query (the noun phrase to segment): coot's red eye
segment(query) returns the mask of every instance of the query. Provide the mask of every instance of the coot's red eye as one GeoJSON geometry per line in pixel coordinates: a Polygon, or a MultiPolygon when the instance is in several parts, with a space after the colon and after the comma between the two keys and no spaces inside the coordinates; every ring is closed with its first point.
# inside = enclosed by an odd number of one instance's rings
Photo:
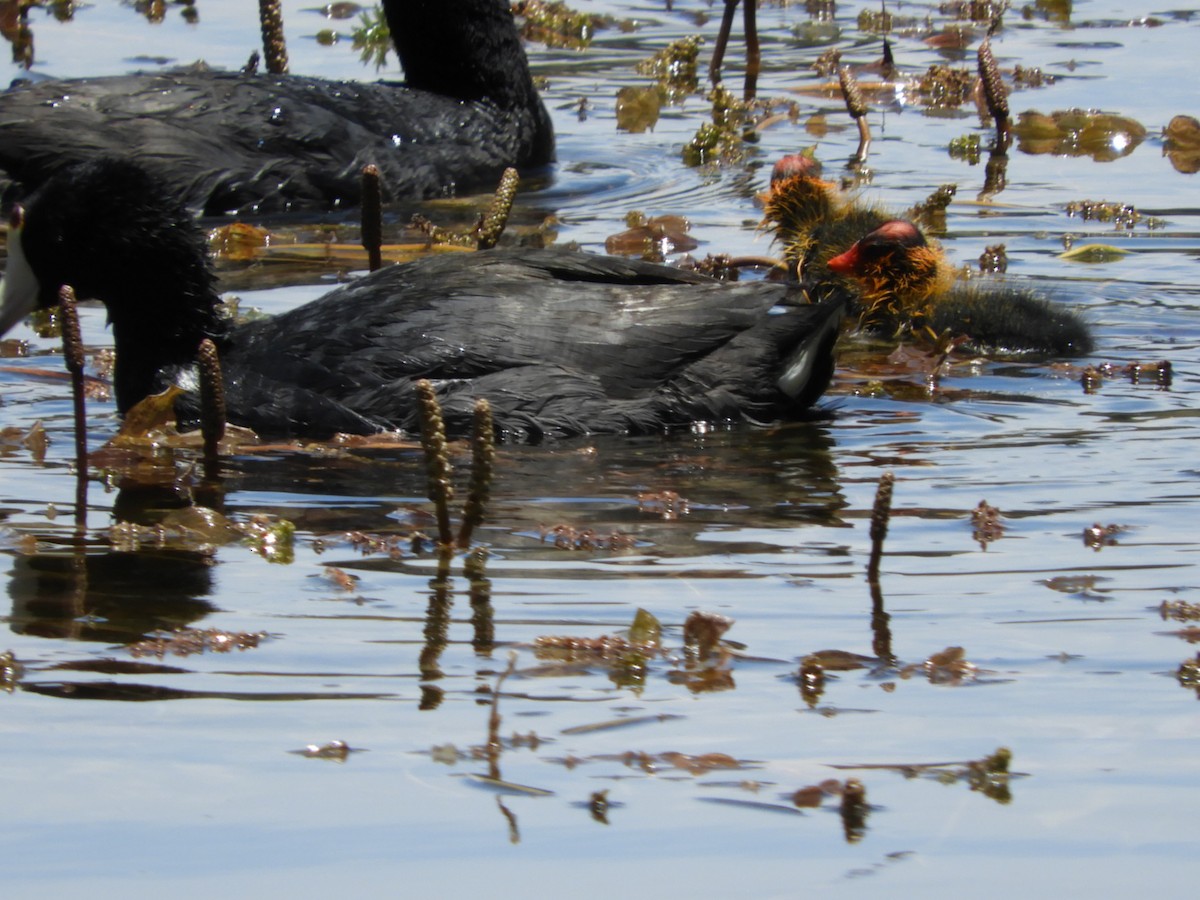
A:
{"type": "Polygon", "coordinates": [[[24,221],[24,208],[18,204],[13,206],[9,216],[9,225],[10,229],[18,229],[22,228],[24,221]]]}

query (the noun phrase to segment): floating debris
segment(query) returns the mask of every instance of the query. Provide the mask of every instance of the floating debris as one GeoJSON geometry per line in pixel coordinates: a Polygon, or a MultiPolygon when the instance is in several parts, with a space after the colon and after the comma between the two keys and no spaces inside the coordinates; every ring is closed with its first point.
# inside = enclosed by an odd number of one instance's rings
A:
{"type": "Polygon", "coordinates": [[[1133,205],[1106,201],[1081,200],[1068,202],[1065,207],[1066,214],[1070,217],[1078,217],[1085,221],[1096,221],[1113,224],[1117,227],[1132,230],[1139,224],[1144,224],[1146,228],[1154,230],[1165,227],[1165,221],[1156,217],[1144,217],[1133,205]]]}
{"type": "Polygon", "coordinates": [[[981,500],[977,507],[971,512],[971,519],[973,531],[973,537],[980,545],[981,549],[986,550],[987,545],[1003,536],[1004,526],[1000,518],[1000,511],[986,502],[986,500],[981,500]]]}
{"type": "Polygon", "coordinates": [[[947,762],[916,764],[874,764],[832,765],[833,768],[844,770],[865,769],[892,770],[900,773],[909,778],[921,776],[933,778],[943,783],[966,782],[970,788],[1002,804],[1011,802],[1010,781],[1014,776],[1011,770],[1012,753],[1008,748],[1002,747],[983,759],[963,762],[947,762]]]}
{"type": "Polygon", "coordinates": [[[539,531],[542,542],[552,538],[553,546],[560,549],[579,550],[605,550],[614,551],[630,549],[636,546],[637,542],[634,536],[615,530],[607,534],[601,534],[590,528],[580,529],[564,523],[548,527],[541,527],[539,531]]]}
{"type": "Polygon", "coordinates": [[[1084,545],[1098,552],[1104,547],[1116,546],[1118,542],[1116,536],[1127,529],[1114,524],[1103,526],[1099,522],[1090,527],[1085,529],[1083,533],[1083,541],[1084,545]]]}
{"type": "Polygon", "coordinates": [[[979,667],[967,660],[964,647],[952,646],[932,655],[922,663],[909,665],[902,668],[899,674],[901,678],[907,679],[918,673],[925,675],[932,684],[945,685],[961,685],[975,680],[980,673],[979,667]]]}
{"type": "Polygon", "coordinates": [[[688,500],[674,491],[660,491],[656,492],[643,492],[638,494],[638,511],[655,513],[665,520],[671,521],[686,516],[690,512],[688,500]]]}
{"type": "Polygon", "coordinates": [[[1019,141],[1019,150],[1029,154],[1050,154],[1070,156],[1088,156],[1097,161],[1111,161],[1129,154],[1146,138],[1146,128],[1133,119],[1119,115],[1089,110],[1072,109],[1045,114],[1035,111],[1022,112],[1012,129],[1019,141]]]}
{"type": "Polygon", "coordinates": [[[651,76],[666,90],[668,99],[672,102],[699,91],[698,63],[699,49],[704,42],[702,36],[692,35],[673,42],[650,58],[637,63],[636,71],[640,74],[651,76]]]}
{"type": "Polygon", "coordinates": [[[163,632],[127,646],[127,650],[135,658],[151,656],[161,659],[168,655],[183,657],[207,652],[226,653],[258,648],[261,642],[269,637],[266,632],[231,632],[218,629],[203,629],[181,628],[173,631],[163,632]]]}
{"type": "Polygon", "coordinates": [[[1176,676],[1181,686],[1195,690],[1197,694],[1197,698],[1200,699],[1200,654],[1194,659],[1186,660],[1181,664],[1176,673],[1176,676]]]}
{"type": "Polygon", "coordinates": [[[343,762],[348,759],[350,754],[356,752],[365,752],[363,748],[352,748],[346,742],[339,740],[334,740],[322,745],[310,744],[300,750],[288,751],[309,758],[331,760],[339,762],[343,762]]]}
{"type": "Polygon", "coordinates": [[[14,692],[24,673],[24,666],[15,658],[14,653],[10,650],[0,655],[0,690],[10,694],[14,692]]]}
{"type": "Polygon", "coordinates": [[[1008,259],[1005,244],[987,245],[979,258],[979,269],[982,274],[1002,274],[1006,272],[1008,259]]]}
{"type": "Polygon", "coordinates": [[[605,244],[606,254],[641,258],[648,261],[661,262],[672,253],[689,251],[698,247],[698,242],[687,234],[691,227],[690,221],[682,216],[666,215],[647,218],[642,212],[633,211],[626,215],[627,230],[607,237],[605,244]]]}
{"type": "Polygon", "coordinates": [[[1183,601],[1163,601],[1158,608],[1161,618],[1165,620],[1184,621],[1200,620],[1200,604],[1183,601]]]}

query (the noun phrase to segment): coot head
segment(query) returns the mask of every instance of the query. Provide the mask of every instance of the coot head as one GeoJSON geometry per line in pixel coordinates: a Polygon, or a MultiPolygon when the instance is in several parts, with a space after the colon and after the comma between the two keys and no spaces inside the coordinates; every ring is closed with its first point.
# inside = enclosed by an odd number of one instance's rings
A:
{"type": "Polygon", "coordinates": [[[138,354],[127,353],[117,358],[114,379],[121,412],[154,389],[158,369],[191,361],[201,338],[220,336],[223,326],[217,311],[216,277],[211,266],[204,232],[159,176],[130,160],[106,157],[68,169],[46,183],[25,206],[15,206],[10,216],[7,269],[0,292],[0,333],[4,333],[33,309],[57,306],[60,287],[70,284],[79,299],[104,301],[116,341],[141,348],[138,354]]]}

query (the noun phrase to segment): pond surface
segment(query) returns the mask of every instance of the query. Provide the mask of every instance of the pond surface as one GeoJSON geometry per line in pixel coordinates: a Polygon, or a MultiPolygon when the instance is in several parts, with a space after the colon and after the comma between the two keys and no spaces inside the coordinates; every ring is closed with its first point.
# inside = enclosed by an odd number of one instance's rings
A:
{"type": "MultiPolygon", "coordinates": [[[[1165,156],[1160,131],[1175,114],[1200,114],[1190,73],[1200,22],[1197,8],[1129,11],[1129,4],[1083,0],[1010,9],[992,45],[1002,67],[1039,67],[1054,83],[1012,93],[1013,114],[1091,107],[1138,120],[1147,132],[1095,156],[1013,149],[1003,190],[983,196],[989,134],[971,103],[944,110],[872,96],[865,198],[903,211],[946,182],[959,186],[941,240],[951,258],[973,267],[987,245],[1006,245],[1010,280],[1031,281],[1085,313],[1098,335],[1095,354],[1068,365],[957,360],[933,382],[922,368],[848,342],[823,423],[500,449],[492,508],[477,540],[489,550],[485,577],[464,575],[462,556],[444,573],[409,537],[431,526],[419,451],[404,447],[308,452],[266,450],[225,459],[219,490],[204,492],[187,452],[159,460],[156,477],[95,468],[87,496],[86,552],[75,541],[71,409],[56,342],[19,328],[31,355],[1,360],[0,510],[9,600],[0,719],[0,871],[6,896],[366,895],[517,896],[548,889],[588,897],[636,890],[686,897],[950,893],[971,897],[1192,895],[1200,776],[1198,693],[1176,674],[1195,654],[1196,629],[1162,615],[1163,602],[1199,604],[1200,211],[1194,179],[1165,156]],[[157,478],[159,489],[219,506],[236,524],[293,522],[294,540],[113,546],[110,525],[145,503],[130,486],[157,478]],[[893,511],[875,597],[865,579],[874,493],[884,472],[895,474],[893,511]],[[662,623],[664,652],[638,658],[596,652],[601,636],[624,637],[640,608],[662,623]],[[683,623],[697,610],[734,620],[708,660],[684,650],[683,623]],[[1068,214],[1083,199],[1132,205],[1144,218],[1130,228],[1068,214]],[[1066,236],[1126,251],[1099,264],[1060,259],[1066,236]],[[1171,384],[1120,374],[1131,363],[1172,363],[1171,384]],[[950,141],[976,134],[985,150],[976,163],[949,154],[950,141]],[[1003,747],[1012,752],[1009,778],[987,773],[985,761],[1003,747]],[[824,684],[797,677],[809,654],[826,662],[824,684]],[[1081,366],[1106,363],[1116,371],[1085,391],[1081,366]],[[973,527],[972,511],[986,499],[1000,527],[973,527]],[[842,799],[849,778],[865,788],[865,804],[842,799]],[[39,421],[49,446],[20,440],[39,421]],[[304,755],[337,740],[351,752],[304,755]]],[[[771,253],[755,199],[775,158],[809,145],[834,173],[854,154],[858,133],[811,63],[833,45],[850,64],[877,60],[882,42],[856,22],[879,4],[838,2],[834,20],[814,24],[805,4],[762,4],[763,96],[797,101],[798,115],[765,128],[740,162],[685,168],[679,152],[710,112],[702,93],[663,109],[653,131],[632,135],[616,128],[616,91],[650,83],[634,64],[689,33],[715,34],[709,3],[575,3],[637,24],[600,30],[588,50],[528,48],[559,133],[559,164],[521,193],[519,219],[556,218],[557,239],[600,251],[630,210],[688,216],[697,253],[771,253]]],[[[96,75],[197,59],[238,67],[258,40],[254,3],[204,2],[194,25],[172,3],[155,25],[126,3],[81,7],[69,23],[32,9],[38,76],[96,75]]],[[[323,47],[312,36],[332,24],[310,5],[284,0],[293,72],[373,79],[346,40],[323,47]]],[[[914,23],[891,37],[900,69],[918,75],[937,62],[974,68],[974,48],[939,52],[923,39],[952,21],[933,5],[888,6],[914,23]]],[[[243,304],[275,311],[321,294],[337,275],[321,271],[288,288],[263,288],[254,270],[235,273],[243,304]]],[[[99,451],[119,425],[111,403],[92,402],[88,446],[99,451]]],[[[84,309],[86,341],[107,346],[102,310],[84,309]]],[[[740,84],[740,26],[732,46],[726,84],[740,84]]]]}

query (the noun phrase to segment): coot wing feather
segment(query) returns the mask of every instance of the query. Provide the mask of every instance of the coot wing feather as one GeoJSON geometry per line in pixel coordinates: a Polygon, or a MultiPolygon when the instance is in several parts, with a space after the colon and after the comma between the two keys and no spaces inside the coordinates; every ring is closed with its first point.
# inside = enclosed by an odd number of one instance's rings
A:
{"type": "Polygon", "coordinates": [[[189,71],[17,85],[0,95],[0,166],[14,181],[37,184],[62,167],[105,153],[137,151],[140,159],[158,169],[191,208],[213,215],[246,207],[265,212],[294,205],[330,207],[359,201],[361,169],[368,162],[380,167],[385,199],[423,198],[475,186],[492,186],[505,166],[541,163],[545,158],[543,109],[504,110],[486,101],[468,103],[394,84],[329,81],[314,78],[189,71]]]}
{"type": "Polygon", "coordinates": [[[764,320],[768,310],[786,297],[786,287],[761,283],[723,284],[692,274],[610,258],[551,251],[499,251],[475,255],[470,261],[448,257],[388,268],[291,312],[236,331],[228,351],[240,359],[254,358],[265,371],[302,361],[325,392],[336,379],[352,390],[406,378],[465,379],[543,363],[587,373],[611,399],[637,397],[764,320]]]}

